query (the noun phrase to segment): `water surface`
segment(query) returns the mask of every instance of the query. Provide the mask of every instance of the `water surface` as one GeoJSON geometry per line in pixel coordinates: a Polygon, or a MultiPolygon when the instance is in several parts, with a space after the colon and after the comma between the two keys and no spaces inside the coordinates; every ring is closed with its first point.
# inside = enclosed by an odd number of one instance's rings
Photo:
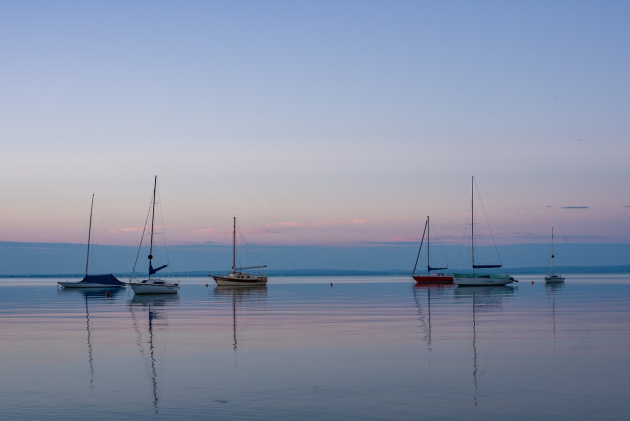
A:
{"type": "Polygon", "coordinates": [[[58,290],[52,279],[0,279],[0,371],[1,419],[107,419],[114,416],[139,419],[209,418],[214,419],[345,419],[390,420],[432,419],[527,420],[534,419],[609,420],[625,419],[630,412],[627,396],[630,390],[630,275],[571,275],[565,285],[546,286],[539,276],[520,276],[521,282],[510,287],[415,287],[409,278],[387,277],[327,277],[272,278],[266,288],[245,289],[205,286],[207,278],[183,278],[179,296],[134,297],[132,291],[90,291],[58,290]]]}

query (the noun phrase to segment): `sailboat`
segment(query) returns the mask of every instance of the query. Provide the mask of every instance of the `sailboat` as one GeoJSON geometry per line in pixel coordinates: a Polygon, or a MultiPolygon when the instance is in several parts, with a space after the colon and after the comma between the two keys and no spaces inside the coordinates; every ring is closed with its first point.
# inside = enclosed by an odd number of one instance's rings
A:
{"type": "Polygon", "coordinates": [[[125,284],[117,279],[114,275],[110,274],[100,275],[89,275],[89,265],[90,251],[91,233],[93,209],[94,197],[94,193],[92,197],[90,214],[88,236],[85,276],[80,282],[58,282],[58,284],[64,288],[116,288],[125,287],[125,284]]]}
{"type": "Polygon", "coordinates": [[[560,275],[554,273],[554,257],[553,246],[554,242],[553,239],[554,237],[553,232],[553,228],[552,226],[551,247],[551,272],[546,276],[545,277],[545,282],[548,283],[561,283],[565,281],[565,278],[560,275]]]}
{"type": "MultiPolygon", "coordinates": [[[[179,292],[179,284],[166,281],[152,276],[156,274],[159,271],[169,266],[168,263],[154,269],[152,265],[153,253],[154,225],[155,217],[156,192],[157,182],[157,177],[156,175],[154,180],[153,199],[151,205],[151,220],[150,243],[150,251],[148,256],[149,262],[149,273],[148,278],[139,282],[131,282],[129,283],[135,294],[174,294],[179,292]]],[[[140,247],[142,246],[142,240],[141,238],[140,247]]],[[[133,271],[135,274],[135,264],[133,271]]],[[[134,275],[132,272],[132,281],[134,275]]]]}
{"type": "Polygon", "coordinates": [[[502,264],[487,264],[481,265],[475,263],[474,232],[474,176],[472,177],[471,190],[472,194],[471,199],[471,262],[472,274],[454,274],[454,281],[459,286],[502,286],[513,283],[514,279],[508,275],[495,275],[475,273],[475,269],[481,269],[498,268],[502,267],[502,264]]]}
{"type": "Polygon", "coordinates": [[[431,274],[432,271],[447,269],[447,267],[437,268],[432,268],[430,265],[430,219],[428,215],[427,218],[415,265],[412,273],[412,277],[417,284],[449,284],[453,283],[453,276],[440,273],[431,274]],[[427,275],[415,275],[416,270],[422,247],[424,240],[425,232],[427,236],[427,275]]]}
{"type": "Polygon", "coordinates": [[[236,216],[233,219],[233,251],[232,255],[233,259],[232,268],[232,272],[226,276],[216,275],[208,275],[213,277],[217,285],[222,286],[258,286],[267,284],[267,276],[261,275],[254,275],[244,272],[241,270],[263,268],[267,267],[266,265],[242,267],[236,267],[236,216]]]}

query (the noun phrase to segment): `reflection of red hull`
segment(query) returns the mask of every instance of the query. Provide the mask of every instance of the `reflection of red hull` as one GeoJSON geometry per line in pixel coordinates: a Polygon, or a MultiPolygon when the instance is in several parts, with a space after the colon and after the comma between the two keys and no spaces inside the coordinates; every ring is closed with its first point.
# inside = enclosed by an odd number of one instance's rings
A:
{"type": "Polygon", "coordinates": [[[418,275],[412,276],[418,285],[424,284],[452,284],[454,280],[453,276],[449,275],[436,274],[434,275],[418,275]]]}

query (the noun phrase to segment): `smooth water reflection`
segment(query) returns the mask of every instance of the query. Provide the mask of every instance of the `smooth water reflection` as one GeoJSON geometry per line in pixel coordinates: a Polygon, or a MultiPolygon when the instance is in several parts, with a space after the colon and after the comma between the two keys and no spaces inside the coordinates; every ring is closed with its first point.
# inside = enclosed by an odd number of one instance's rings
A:
{"type": "Polygon", "coordinates": [[[329,278],[285,281],[258,288],[204,286],[205,279],[183,284],[180,295],[136,296],[125,290],[57,290],[50,284],[0,286],[0,392],[3,398],[1,418],[14,419],[197,418],[228,419],[462,419],[623,419],[630,409],[626,397],[630,389],[630,365],[626,362],[630,346],[630,277],[624,283],[616,281],[604,285],[527,283],[504,287],[415,286],[409,280],[385,278],[364,283],[329,278]]]}

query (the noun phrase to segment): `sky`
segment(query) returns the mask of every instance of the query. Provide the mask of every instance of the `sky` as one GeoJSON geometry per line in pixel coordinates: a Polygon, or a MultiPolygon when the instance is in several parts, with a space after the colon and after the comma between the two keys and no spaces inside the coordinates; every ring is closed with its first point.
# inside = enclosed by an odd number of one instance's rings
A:
{"type": "Polygon", "coordinates": [[[427,215],[431,215],[436,234],[446,243],[461,243],[470,210],[470,177],[474,175],[497,244],[548,243],[552,225],[562,241],[572,243],[630,243],[630,24],[630,3],[623,1],[490,2],[442,1],[178,1],[3,1],[0,5],[0,145],[0,242],[84,242],[92,192],[96,195],[95,223],[103,229],[99,242],[136,246],[147,214],[154,175],[158,175],[164,234],[171,244],[224,243],[234,215],[249,243],[272,245],[367,246],[372,244],[418,242],[427,215]]]}

